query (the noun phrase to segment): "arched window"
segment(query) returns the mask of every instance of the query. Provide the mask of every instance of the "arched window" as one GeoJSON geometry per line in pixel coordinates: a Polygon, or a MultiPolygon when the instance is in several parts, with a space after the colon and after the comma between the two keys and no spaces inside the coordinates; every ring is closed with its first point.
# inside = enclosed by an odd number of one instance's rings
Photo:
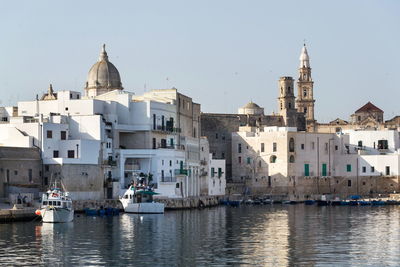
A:
{"type": "Polygon", "coordinates": [[[295,161],[295,159],[293,155],[292,154],[289,158],[289,162],[292,163],[296,162],[295,161]]]}
{"type": "Polygon", "coordinates": [[[291,108],[291,103],[289,101],[288,106],[290,110],[291,108]]]}
{"type": "Polygon", "coordinates": [[[307,91],[304,87],[303,92],[303,96],[306,97],[307,95],[307,91]]]}
{"type": "Polygon", "coordinates": [[[259,166],[260,169],[262,166],[262,164],[261,159],[258,164],[259,166]]]}
{"type": "Polygon", "coordinates": [[[274,155],[273,154],[270,158],[270,163],[276,163],[277,157],[274,155]]]}
{"type": "Polygon", "coordinates": [[[289,143],[289,152],[294,152],[295,150],[295,145],[294,138],[290,138],[289,143]]]}

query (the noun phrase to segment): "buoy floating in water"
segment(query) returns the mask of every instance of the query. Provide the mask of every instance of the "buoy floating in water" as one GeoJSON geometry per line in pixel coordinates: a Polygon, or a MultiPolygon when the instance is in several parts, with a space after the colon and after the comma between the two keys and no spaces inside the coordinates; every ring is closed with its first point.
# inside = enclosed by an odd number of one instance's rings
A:
{"type": "Polygon", "coordinates": [[[36,215],[40,216],[41,215],[41,211],[40,210],[36,210],[35,213],[36,215]]]}

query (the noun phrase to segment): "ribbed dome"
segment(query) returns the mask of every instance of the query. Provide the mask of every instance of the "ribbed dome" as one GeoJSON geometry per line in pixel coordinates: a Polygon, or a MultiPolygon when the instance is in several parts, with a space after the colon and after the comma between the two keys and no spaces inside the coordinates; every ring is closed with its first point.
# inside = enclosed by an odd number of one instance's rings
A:
{"type": "Polygon", "coordinates": [[[123,89],[119,73],[116,67],[112,63],[108,61],[108,57],[107,53],[105,49],[105,45],[104,44],[102,50],[100,54],[99,61],[92,66],[88,74],[86,85],[85,89],[104,89],[97,91],[103,93],[105,88],[108,91],[116,90],[117,89],[121,90],[123,89]]]}
{"type": "Polygon", "coordinates": [[[248,103],[244,106],[242,107],[248,109],[260,108],[260,106],[259,106],[255,103],[251,101],[251,102],[248,103]]]}

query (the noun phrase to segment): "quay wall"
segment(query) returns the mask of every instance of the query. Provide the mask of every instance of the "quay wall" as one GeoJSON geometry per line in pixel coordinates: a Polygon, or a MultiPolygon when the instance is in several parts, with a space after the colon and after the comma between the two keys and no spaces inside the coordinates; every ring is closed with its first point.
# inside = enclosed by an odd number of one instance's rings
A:
{"type": "Polygon", "coordinates": [[[361,195],[367,197],[375,197],[381,195],[391,194],[400,192],[400,177],[396,176],[362,176],[358,177],[300,177],[284,178],[273,180],[271,184],[255,185],[251,183],[251,181],[243,183],[227,183],[226,195],[236,194],[254,196],[268,195],[280,197],[283,196],[287,199],[300,200],[309,199],[323,194],[330,195],[334,197],[346,198],[350,195],[361,195]]]}
{"type": "MultiPolygon", "coordinates": [[[[224,196],[204,196],[200,197],[180,198],[159,198],[154,201],[159,202],[165,204],[165,209],[187,209],[194,208],[209,207],[218,205],[220,200],[224,196]]],[[[73,201],[73,207],[76,212],[83,212],[85,208],[94,209],[109,208],[107,207],[123,210],[122,204],[119,200],[113,199],[106,200],[79,200],[73,201]]]]}

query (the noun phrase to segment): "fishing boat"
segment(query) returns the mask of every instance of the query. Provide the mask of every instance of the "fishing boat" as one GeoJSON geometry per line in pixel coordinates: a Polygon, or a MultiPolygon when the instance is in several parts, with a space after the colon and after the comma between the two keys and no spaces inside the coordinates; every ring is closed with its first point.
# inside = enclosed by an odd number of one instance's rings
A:
{"type": "Polygon", "coordinates": [[[36,210],[36,215],[42,216],[42,221],[46,223],[62,223],[69,222],[73,221],[74,215],[74,211],[72,205],[72,201],[70,197],[68,192],[62,190],[55,186],[42,195],[42,200],[40,209],[36,210]]]}
{"type": "Polygon", "coordinates": [[[158,194],[149,188],[144,186],[140,186],[130,185],[124,194],[120,199],[125,212],[130,213],[150,213],[148,214],[154,213],[159,214],[164,212],[165,205],[162,203],[154,202],[153,196],[158,194]]]}

